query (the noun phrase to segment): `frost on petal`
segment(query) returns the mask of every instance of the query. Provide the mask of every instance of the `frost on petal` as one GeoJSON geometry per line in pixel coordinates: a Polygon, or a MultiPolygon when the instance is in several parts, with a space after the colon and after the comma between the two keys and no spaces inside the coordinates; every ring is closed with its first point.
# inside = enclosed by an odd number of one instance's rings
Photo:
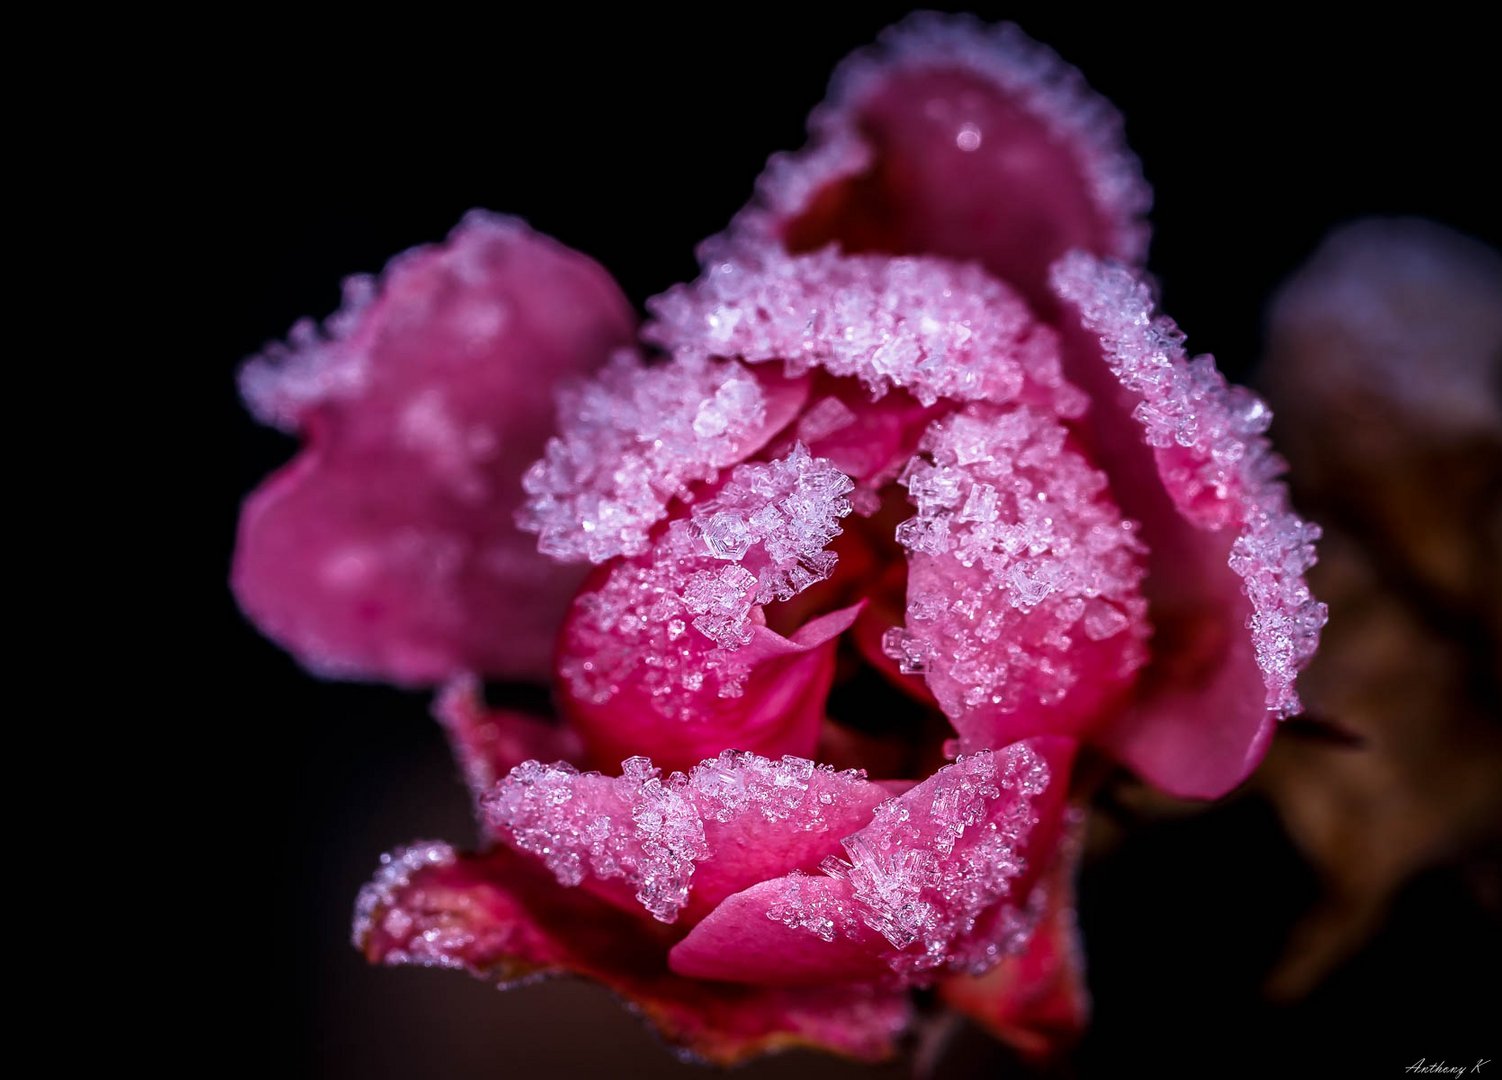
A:
{"type": "Polygon", "coordinates": [[[601,563],[620,555],[641,555],[650,548],[652,528],[666,516],[672,499],[689,497],[692,484],[714,480],[722,469],[746,459],[797,414],[806,392],[801,383],[784,380],[769,371],[756,374],[736,362],[647,364],[623,352],[593,380],[560,391],[558,406],[559,435],[548,440],[544,456],[528,469],[522,481],[528,499],[516,518],[521,528],[538,535],[538,550],[557,561],[601,563]]]}
{"type": "Polygon", "coordinates": [[[1135,522],[1123,519],[1107,489],[1107,478],[1084,458],[1057,420],[1030,409],[974,405],[934,424],[902,478],[917,515],[897,527],[897,539],[909,552],[906,625],[888,631],[883,648],[905,673],[922,674],[957,731],[961,751],[998,746],[1039,734],[1086,735],[1146,660],[1147,606],[1141,594],[1143,548],[1135,522]]]}
{"type": "Polygon", "coordinates": [[[543,872],[506,848],[479,855],[458,854],[445,844],[424,844],[386,855],[374,881],[361,892],[355,923],[355,944],[373,964],[453,967],[506,986],[549,975],[580,975],[610,988],[650,1022],[666,1040],[690,1055],[725,1066],[762,1054],[803,1045],[873,1062],[890,1056],[910,1017],[904,994],[865,986],[829,986],[806,989],[765,989],[687,980],[670,972],[665,959],[672,940],[670,929],[621,912],[578,890],[563,890],[543,872]]]}
{"type": "Polygon", "coordinates": [[[1027,870],[1030,853],[1045,863],[1057,835],[1064,781],[1050,784],[1051,775],[1065,776],[1073,745],[1065,740],[1039,740],[964,756],[909,791],[877,807],[870,824],[843,840],[845,856],[824,859],[821,875],[793,874],[764,882],[728,898],[673,949],[671,964],[682,975],[763,985],[809,985],[847,979],[926,984],[941,972],[981,973],[1023,944],[1031,928],[1024,898],[1037,874],[1027,870]]]}
{"type": "Polygon", "coordinates": [[[618,561],[603,569],[576,600],[565,630],[559,662],[565,709],[599,760],[610,760],[616,750],[646,751],[679,767],[731,746],[765,752],[811,753],[832,673],[834,638],[853,622],[856,610],[827,614],[786,639],[765,627],[763,606],[794,597],[831,574],[838,559],[829,548],[850,508],[850,478],[798,444],[784,458],[738,466],[725,483],[660,532],[648,556],[618,561]]]}
{"type": "Polygon", "coordinates": [[[687,770],[666,776],[645,757],[627,758],[618,777],[580,772],[568,765],[526,762],[511,771],[484,799],[485,822],[508,846],[539,858],[562,886],[580,886],[620,906],[630,908],[633,899],[660,922],[696,921],[732,892],[798,867],[813,868],[820,858],[837,850],[839,838],[866,823],[887,792],[857,771],[838,772],[797,756],[772,759],[741,751],[726,751],[687,770]]]}
{"type": "Polygon", "coordinates": [[[979,976],[961,975],[939,981],[937,989],[941,1002],[962,1012],[1032,1061],[1045,1061],[1054,1058],[1081,1036],[1089,1020],[1090,998],[1085,981],[1084,960],[1075,905],[1075,882],[1083,845],[1083,814],[1072,815],[1068,834],[1053,862],[1027,901],[1038,922],[1023,949],[1005,956],[993,969],[979,976]]]}
{"type": "Polygon", "coordinates": [[[1208,356],[1187,360],[1177,326],[1154,313],[1149,288],[1126,269],[1074,252],[1053,269],[1054,288],[1080,321],[1067,338],[1067,371],[1097,403],[1089,427],[1095,458],[1109,474],[1121,509],[1139,522],[1150,560],[1146,585],[1154,630],[1152,662],[1143,674],[1137,699],[1106,740],[1138,772],[1175,795],[1216,797],[1250,773],[1264,751],[1276,719],[1299,711],[1294,677],[1314,653],[1326,612],[1304,582],[1319,531],[1290,512],[1280,464],[1263,435],[1271,416],[1262,401],[1243,388],[1228,386],[1208,356]]]}
{"type": "Polygon", "coordinates": [[[346,284],[346,306],[320,329],[300,322],[287,346],[273,346],[241,370],[241,392],[260,420],[303,434],[307,445],[297,458],[249,497],[242,512],[232,584],[242,608],[260,629],[320,674],[423,685],[469,670],[500,678],[543,678],[547,672],[550,645],[579,575],[543,561],[513,523],[522,471],[544,445],[552,383],[590,371],[632,336],[633,318],[627,302],[601,267],[510,220],[472,212],[442,245],[415,249],[393,260],[377,283],[361,277],[346,284]]]}
{"type": "MultiPolygon", "coordinates": [[[[988,27],[969,17],[922,14],[887,30],[874,47],[854,54],[836,72],[828,99],[810,118],[810,143],[801,152],[773,157],[757,186],[756,197],[729,230],[729,247],[742,238],[781,240],[791,252],[813,251],[833,241],[847,251],[937,255],[978,260],[995,275],[1018,286],[1030,300],[1051,305],[1046,285],[1047,266],[1074,247],[1134,262],[1144,255],[1149,234],[1143,217],[1152,200],[1136,159],[1124,144],[1118,115],[1072,68],[1011,25],[988,27]]],[[[705,246],[706,267],[727,249],[723,239],[705,246]]]]}
{"type": "Polygon", "coordinates": [[[453,753],[476,802],[513,768],[527,760],[579,760],[584,750],[577,734],[567,727],[508,709],[491,708],[484,702],[480,682],[472,675],[456,677],[444,686],[434,703],[433,714],[445,730],[453,753]]]}
{"type": "Polygon", "coordinates": [[[813,368],[862,381],[876,397],[897,386],[928,406],[942,398],[957,401],[1028,402],[1071,416],[1084,412],[1085,398],[1063,378],[1054,331],[1036,321],[1021,297],[973,263],[959,264],[934,258],[846,255],[833,248],[790,257],[776,243],[744,244],[709,266],[696,282],[675,288],[648,303],[656,319],[643,333],[684,360],[701,361],[709,357],[737,357],[752,363],[782,361],[788,376],[801,376],[813,368]]]}

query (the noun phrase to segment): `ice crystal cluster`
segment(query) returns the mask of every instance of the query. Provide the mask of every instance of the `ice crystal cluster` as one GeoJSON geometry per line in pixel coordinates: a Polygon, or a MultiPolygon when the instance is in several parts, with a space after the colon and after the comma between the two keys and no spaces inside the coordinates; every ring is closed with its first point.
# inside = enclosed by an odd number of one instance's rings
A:
{"type": "Polygon", "coordinates": [[[711,679],[720,697],[739,695],[748,669],[734,654],[753,639],[757,608],[790,598],[829,576],[837,557],[825,548],[842,531],[838,521],[850,513],[851,479],[799,443],[784,457],[765,463],[739,465],[712,497],[694,504],[689,515],[669,523],[646,557],[620,562],[598,590],[581,595],[577,643],[562,663],[562,672],[579,696],[596,703],[608,702],[626,681],[638,677],[653,701],[669,711],[693,704],[681,691],[697,692],[711,679]]]}
{"type": "Polygon", "coordinates": [[[838,936],[857,938],[863,926],[878,932],[895,950],[888,959],[894,971],[914,980],[938,968],[980,972],[992,966],[1016,942],[990,932],[1005,915],[1004,904],[1014,879],[1023,869],[1023,844],[1036,819],[1029,802],[1044,791],[1050,778],[1046,763],[1023,743],[1000,752],[984,751],[959,757],[908,798],[890,800],[877,808],[870,826],[841,841],[846,857],[827,856],[819,867],[826,876],[849,885],[844,894],[814,889],[803,875],[793,875],[767,911],[767,918],[832,941],[838,936]]]}
{"type": "Polygon", "coordinates": [[[686,772],[674,772],[665,779],[645,756],[625,760],[620,777],[585,774],[565,762],[547,766],[531,760],[516,767],[483,801],[487,823],[517,849],[538,856],[563,886],[620,878],[635,889],[635,899],[658,921],[674,922],[688,900],[696,865],[714,857],[716,827],[748,816],[768,823],[789,821],[801,832],[826,832],[829,819],[858,800],[866,777],[859,771],[839,771],[788,755],[777,761],[749,753],[729,751],[686,772]]]}
{"type": "Polygon", "coordinates": [[[1063,378],[1056,332],[1036,320],[1018,294],[974,264],[915,257],[846,256],[831,249],[793,257],[770,248],[715,263],[695,284],[675,288],[651,304],[656,323],[646,333],[689,362],[713,356],[735,356],[750,362],[781,361],[790,376],[800,376],[817,366],[833,375],[858,378],[876,397],[898,386],[928,406],[943,398],[1004,403],[1029,395],[1047,401],[1063,415],[1079,415],[1087,400],[1063,378]]]}
{"type": "Polygon", "coordinates": [[[1070,658],[1077,635],[1096,642],[1124,634],[1134,639],[1121,653],[1118,674],[1126,674],[1145,662],[1146,606],[1138,588],[1143,575],[1135,523],[1122,518],[1107,496],[1107,478],[1067,445],[1067,431],[1055,420],[1025,407],[1008,410],[971,406],[930,429],[923,441],[924,454],[914,458],[900,479],[918,513],[897,527],[897,540],[910,552],[907,627],[888,630],[883,645],[905,672],[927,672],[939,701],[952,716],[984,705],[1013,709],[1026,697],[1045,705],[1057,704],[1080,677],[1070,658]]]}

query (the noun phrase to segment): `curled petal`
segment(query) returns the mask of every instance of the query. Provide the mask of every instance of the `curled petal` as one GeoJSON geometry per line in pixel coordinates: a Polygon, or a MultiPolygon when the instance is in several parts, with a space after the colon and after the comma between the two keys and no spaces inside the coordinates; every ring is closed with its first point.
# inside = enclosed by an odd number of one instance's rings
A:
{"type": "Polygon", "coordinates": [[[1132,272],[1075,252],[1054,267],[1053,286],[1079,322],[1068,337],[1069,376],[1089,391],[1095,407],[1089,428],[1094,458],[1106,469],[1121,510],[1139,522],[1150,562],[1146,585],[1154,630],[1153,661],[1141,676],[1135,702],[1104,736],[1107,745],[1140,774],[1174,795],[1216,798],[1244,779],[1260,760],[1277,718],[1299,711],[1294,677],[1314,652],[1326,608],[1310,596],[1303,574],[1313,563],[1318,529],[1291,513],[1277,460],[1262,435],[1271,417],[1265,405],[1248,391],[1227,385],[1208,356],[1187,360],[1178,329],[1166,318],[1155,318],[1149,289],[1132,272]]]}
{"type": "Polygon", "coordinates": [[[726,748],[808,756],[814,750],[824,699],[833,676],[835,640],[855,619],[859,605],[819,617],[786,637],[767,628],[764,606],[793,598],[832,573],[839,557],[827,547],[842,531],[840,521],[850,513],[851,479],[798,443],[785,458],[738,466],[726,482],[660,533],[648,558],[619,561],[601,570],[576,600],[565,629],[559,661],[563,707],[600,763],[644,751],[671,768],[685,768],[726,748]]]}
{"type": "Polygon", "coordinates": [[[565,890],[506,848],[481,855],[460,855],[444,844],[425,844],[387,855],[375,880],[362,891],[357,910],[354,942],[372,963],[452,967],[505,984],[547,975],[579,975],[607,986],[639,1010],[671,1043],[704,1060],[727,1066],[763,1053],[801,1046],[823,1049],[871,1062],[889,1057],[910,1016],[904,995],[871,987],[835,986],[808,990],[755,988],[698,982],[675,976],[667,967],[668,930],[618,911],[577,890],[565,890]]]}
{"type": "Polygon", "coordinates": [[[708,268],[696,282],[672,289],[648,304],[656,318],[643,333],[687,362],[714,356],[737,357],[754,364],[780,360],[792,377],[818,367],[832,375],[858,378],[877,397],[897,386],[929,407],[942,398],[958,401],[1030,402],[1068,416],[1083,413],[1086,399],[1062,375],[1055,333],[1035,319],[1023,299],[979,266],[932,258],[847,255],[833,248],[789,256],[776,243],[743,243],[708,268]]]}
{"type": "Polygon", "coordinates": [[[632,335],[633,318],[624,297],[598,265],[508,219],[472,212],[441,246],[415,249],[393,260],[377,283],[363,277],[346,282],[346,305],[320,332],[307,322],[295,327],[290,346],[275,346],[242,369],[242,393],[259,419],[305,436],[306,446],[296,459],[248,498],[241,516],[232,585],[243,610],[262,630],[319,674],[427,685],[467,670],[501,678],[544,678],[552,639],[578,577],[539,558],[511,520],[521,496],[520,475],[547,437],[551,384],[594,368],[632,335]]]}
{"type": "Polygon", "coordinates": [[[1030,929],[1023,904],[1038,874],[1029,857],[1046,866],[1056,839],[1072,742],[1042,739],[964,757],[877,809],[870,824],[842,842],[847,856],[822,863],[823,876],[794,874],[761,883],[728,898],[672,950],[671,965],[681,975],[763,985],[805,985],[858,979],[924,983],[941,970],[981,972],[1021,945],[1030,929]]]}
{"type": "MultiPolygon", "coordinates": [[[[811,251],[833,241],[847,251],[932,254],[979,261],[998,277],[1017,285],[1029,298],[1047,304],[1046,271],[1051,261],[1075,247],[1126,260],[1141,259],[1149,237],[1143,217],[1152,199],[1136,159],[1125,146],[1115,110],[1090,90],[1078,72],[1010,25],[987,27],[972,18],[922,14],[886,31],[875,47],[854,54],[836,72],[828,100],[810,117],[810,143],[803,151],[774,158],[759,182],[756,198],[731,227],[729,236],[779,239],[791,252],[811,251]]],[[[718,258],[725,245],[713,241],[705,250],[706,267],[718,258]]]]}
{"type": "Polygon", "coordinates": [[[623,761],[621,777],[579,772],[568,765],[527,762],[513,770],[484,799],[485,818],[492,831],[509,846],[540,858],[563,886],[582,886],[621,907],[633,910],[636,901],[660,922],[696,921],[727,896],[755,882],[799,867],[810,868],[837,849],[839,838],[869,821],[873,808],[891,793],[856,771],[839,772],[792,755],[776,760],[741,751],[727,751],[688,770],[665,777],[643,756],[623,761]]]}
{"type": "Polygon", "coordinates": [[[1146,660],[1146,604],[1140,595],[1143,550],[1134,521],[1124,520],[1111,498],[1105,476],[1090,465],[1058,420],[1033,410],[976,404],[934,424],[902,479],[918,515],[898,526],[896,537],[908,550],[906,627],[888,631],[883,648],[905,673],[922,675],[959,735],[960,751],[999,746],[1036,735],[1089,736],[1146,660]]]}

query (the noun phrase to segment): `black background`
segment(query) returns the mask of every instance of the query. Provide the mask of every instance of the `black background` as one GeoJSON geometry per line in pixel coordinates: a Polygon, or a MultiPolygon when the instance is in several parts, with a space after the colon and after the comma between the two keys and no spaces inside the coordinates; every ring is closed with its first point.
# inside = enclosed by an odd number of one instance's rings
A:
{"type": "MultiPolygon", "coordinates": [[[[218,540],[207,587],[219,591],[227,666],[211,753],[240,793],[219,837],[236,909],[233,978],[260,989],[233,1052],[272,1075],[399,1076],[665,1075],[678,1068],[632,1021],[593,991],[547,985],[503,995],[451,973],[368,970],[346,942],[349,906],[381,850],[422,835],[469,839],[465,799],[420,694],[314,681],[241,621],[224,586],[238,500],[294,449],[285,437],[254,427],[233,396],[234,366],[301,316],[331,312],[343,274],[377,270],[392,253],[442,237],[471,206],[513,213],[609,267],[635,303],[694,273],[693,244],[721,228],[745,199],[767,154],[801,145],[803,120],[837,60],[906,10],[878,3],[842,11],[810,3],[789,9],[753,5],[674,16],[645,10],[604,16],[565,4],[448,23],[355,24],[335,32],[293,22],[244,30],[253,61],[211,62],[180,90],[212,99],[215,122],[183,134],[190,155],[202,151],[215,224],[201,276],[213,286],[207,344],[233,463],[217,494],[218,540]]],[[[1074,64],[1119,108],[1156,196],[1151,266],[1192,347],[1243,373],[1256,357],[1267,295],[1334,224],[1370,213],[1423,214],[1498,244],[1495,51],[1486,32],[1427,7],[1403,21],[1367,19],[1337,26],[1259,7],[1224,7],[1186,22],[1155,13],[1094,17],[1066,5],[985,6],[986,17],[1011,17],[1074,64]]],[[[1246,801],[1188,822],[1155,828],[1087,875],[1081,904],[1098,1018],[1074,1065],[1088,1077],[1129,1067],[1153,1075],[1396,1075],[1422,1057],[1458,1064],[1497,1052],[1498,933],[1448,875],[1431,875],[1408,888],[1379,939],[1303,1006],[1277,1010],[1258,1002],[1257,985],[1316,883],[1281,840],[1269,810],[1246,801]]],[[[847,1075],[841,1067],[791,1058],[751,1074],[847,1075]]],[[[999,1075],[977,1042],[946,1075],[999,1075]]]]}

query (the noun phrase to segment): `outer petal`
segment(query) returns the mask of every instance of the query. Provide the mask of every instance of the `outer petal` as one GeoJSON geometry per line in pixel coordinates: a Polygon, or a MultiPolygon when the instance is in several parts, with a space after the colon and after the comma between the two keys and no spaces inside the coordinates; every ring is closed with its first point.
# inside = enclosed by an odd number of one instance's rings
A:
{"type": "Polygon", "coordinates": [[[418,684],[438,682],[466,670],[504,678],[540,678],[546,671],[552,637],[578,576],[539,560],[512,522],[524,466],[539,452],[549,426],[551,388],[558,380],[590,370],[632,335],[633,318],[624,297],[597,264],[532,232],[518,221],[472,212],[442,246],[415,249],[392,261],[378,284],[362,277],[346,283],[346,306],[319,332],[309,323],[298,324],[289,347],[274,347],[242,371],[242,391],[261,420],[306,435],[303,453],[246,500],[232,575],[235,594],[250,619],[317,673],[418,684]]]}
{"type": "Polygon", "coordinates": [[[1034,931],[1022,951],[1004,957],[993,969],[981,976],[959,976],[942,981],[937,988],[940,1000],[966,1014],[1031,1060],[1051,1059],[1081,1035],[1089,1019],[1090,999],[1084,976],[1084,960],[1074,902],[1075,884],[1083,842],[1083,817],[1081,813],[1048,873],[1035,889],[1028,903],[1042,914],[1034,931]]]}
{"type": "Polygon", "coordinates": [[[643,1013],[669,1041],[710,1062],[729,1065],[763,1053],[808,1045],[875,1062],[889,1056],[910,1015],[905,995],[868,987],[825,987],[809,990],[768,990],[698,982],[673,975],[666,966],[667,930],[616,910],[576,890],[564,890],[508,850],[461,856],[442,843],[414,846],[384,857],[381,871],[360,896],[355,927],[355,943],[373,963],[454,967],[505,984],[537,976],[574,973],[610,987],[643,1013]]]}
{"type": "MultiPolygon", "coordinates": [[[[803,151],[774,158],[759,183],[756,198],[731,227],[730,239],[776,237],[792,251],[810,251],[836,240],[846,251],[924,253],[979,260],[998,277],[1018,286],[1030,298],[1047,304],[1046,267],[1071,247],[1136,261],[1146,250],[1147,230],[1142,218],[1152,199],[1135,158],[1123,143],[1117,113],[1087,87],[1079,73],[1009,24],[989,28],[971,18],[923,14],[885,31],[877,45],[850,57],[835,74],[828,99],[810,118],[811,141],[803,151]]],[[[713,242],[706,251],[706,266],[725,249],[713,242]]]]}
{"type": "Polygon", "coordinates": [[[1219,797],[1246,777],[1260,760],[1277,718],[1299,711],[1293,678],[1313,653],[1326,613],[1303,582],[1319,531],[1290,513],[1277,462],[1262,436],[1271,414],[1254,394],[1226,384],[1208,356],[1187,361],[1176,326],[1154,316],[1148,287],[1128,271],[1075,252],[1053,268],[1053,286],[1080,322],[1070,335],[1070,377],[1089,391],[1096,406],[1087,428],[1094,456],[1111,477],[1111,489],[1124,512],[1138,521],[1150,556],[1146,590],[1155,634],[1152,661],[1140,679],[1136,701],[1103,737],[1107,746],[1143,776],[1174,795],[1219,797]]]}
{"type": "Polygon", "coordinates": [[[893,979],[926,982],[938,969],[984,971],[1022,942],[1030,929],[1021,906],[1038,873],[1029,860],[1046,866],[1057,838],[1072,742],[1047,739],[965,757],[878,809],[871,824],[843,842],[849,861],[831,858],[822,865],[826,876],[791,875],[762,883],[730,897],[672,950],[671,966],[682,975],[762,985],[808,985],[849,980],[893,979]]]}
{"type": "Polygon", "coordinates": [[[840,772],[791,755],[777,761],[746,752],[727,751],[692,768],[663,778],[646,757],[627,759],[618,778],[579,772],[568,766],[527,762],[511,771],[484,800],[486,822],[507,845],[539,857],[563,886],[581,886],[629,911],[639,904],[661,922],[696,921],[729,895],[757,881],[798,868],[811,869],[838,849],[839,838],[864,825],[891,791],[857,771],[840,772]]]}

